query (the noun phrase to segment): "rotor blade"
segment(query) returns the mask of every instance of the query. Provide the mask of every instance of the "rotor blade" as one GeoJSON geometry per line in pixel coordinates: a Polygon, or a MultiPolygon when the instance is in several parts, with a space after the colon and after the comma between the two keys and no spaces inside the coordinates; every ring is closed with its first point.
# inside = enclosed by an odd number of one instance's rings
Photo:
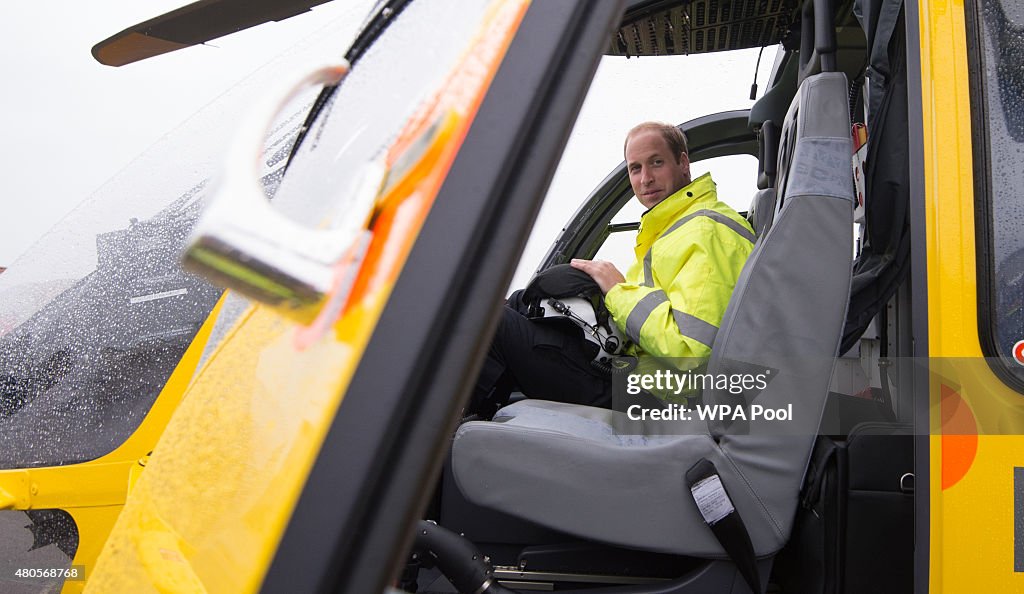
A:
{"type": "Polygon", "coordinates": [[[120,66],[201,43],[270,21],[280,21],[308,11],[314,6],[326,3],[331,0],[201,0],[130,27],[96,44],[92,49],[93,56],[101,65],[120,66]]]}

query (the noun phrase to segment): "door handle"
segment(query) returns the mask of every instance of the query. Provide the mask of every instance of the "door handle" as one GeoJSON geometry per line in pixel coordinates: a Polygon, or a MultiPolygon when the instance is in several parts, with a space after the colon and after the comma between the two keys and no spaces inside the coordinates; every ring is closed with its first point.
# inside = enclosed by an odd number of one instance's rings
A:
{"type": "Polygon", "coordinates": [[[309,85],[337,85],[350,70],[347,63],[318,68],[281,87],[278,91],[267,95],[249,112],[229,149],[222,173],[210,201],[195,227],[183,255],[183,267],[217,285],[234,290],[253,300],[272,306],[283,314],[302,323],[311,323],[331,294],[333,304],[338,302],[338,291],[347,291],[346,280],[351,284],[353,266],[358,268],[369,242],[370,232],[366,227],[386,172],[381,162],[370,163],[351,203],[347,204],[345,216],[333,222],[330,228],[311,228],[293,221],[273,209],[260,183],[260,156],[271,125],[282,108],[309,85]]]}

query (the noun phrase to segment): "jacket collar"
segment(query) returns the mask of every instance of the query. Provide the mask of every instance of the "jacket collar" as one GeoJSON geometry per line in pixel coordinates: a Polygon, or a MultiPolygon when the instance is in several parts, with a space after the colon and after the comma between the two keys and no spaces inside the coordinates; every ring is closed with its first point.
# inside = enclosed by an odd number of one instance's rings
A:
{"type": "Polygon", "coordinates": [[[653,243],[667,227],[690,210],[697,210],[696,206],[717,201],[716,186],[709,173],[706,173],[666,198],[647,211],[642,216],[635,251],[638,258],[642,258],[653,243]]]}

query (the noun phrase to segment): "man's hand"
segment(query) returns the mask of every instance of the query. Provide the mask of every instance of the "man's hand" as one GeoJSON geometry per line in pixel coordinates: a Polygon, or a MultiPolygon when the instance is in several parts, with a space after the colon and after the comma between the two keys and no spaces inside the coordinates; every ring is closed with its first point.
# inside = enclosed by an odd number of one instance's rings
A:
{"type": "Polygon", "coordinates": [[[604,294],[607,294],[609,290],[617,284],[624,282],[625,278],[622,274],[611,262],[600,260],[571,259],[570,265],[575,268],[583,271],[590,275],[598,285],[604,294]]]}

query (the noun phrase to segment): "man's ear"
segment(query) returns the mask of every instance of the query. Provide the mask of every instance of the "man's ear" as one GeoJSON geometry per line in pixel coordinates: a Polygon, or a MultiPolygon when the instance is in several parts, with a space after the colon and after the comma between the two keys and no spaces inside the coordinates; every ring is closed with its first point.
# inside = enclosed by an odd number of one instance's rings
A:
{"type": "Polygon", "coordinates": [[[685,176],[688,181],[692,181],[690,174],[690,163],[686,152],[680,153],[678,161],[683,168],[685,172],[685,176]]]}

